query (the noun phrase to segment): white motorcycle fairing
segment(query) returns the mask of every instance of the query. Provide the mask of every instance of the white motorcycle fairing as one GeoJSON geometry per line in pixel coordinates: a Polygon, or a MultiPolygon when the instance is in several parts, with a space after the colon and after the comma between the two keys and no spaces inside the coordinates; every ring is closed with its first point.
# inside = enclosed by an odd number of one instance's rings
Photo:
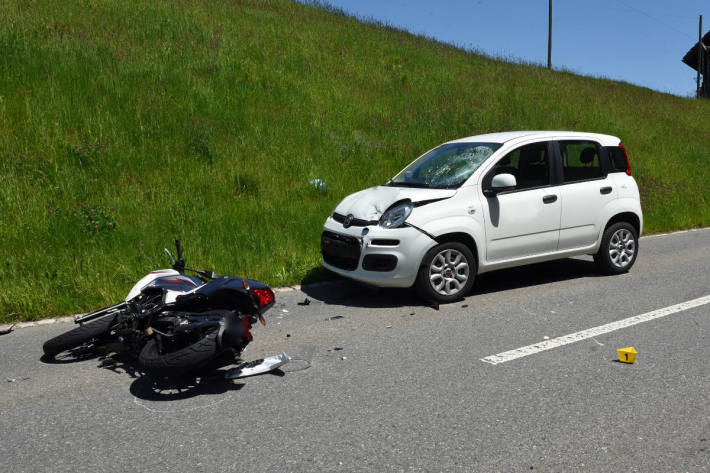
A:
{"type": "Polygon", "coordinates": [[[234,379],[257,375],[272,371],[289,362],[292,359],[285,353],[280,354],[261,359],[256,360],[249,362],[243,363],[236,367],[229,370],[225,375],[225,379],[234,379]]]}
{"type": "Polygon", "coordinates": [[[178,271],[171,269],[163,269],[154,271],[145,276],[136,283],[126,297],[127,302],[139,295],[148,286],[154,283],[159,279],[166,278],[162,280],[168,283],[175,283],[175,288],[166,287],[164,303],[169,304],[174,303],[177,297],[192,292],[205,284],[194,278],[182,275],[178,271]]]}

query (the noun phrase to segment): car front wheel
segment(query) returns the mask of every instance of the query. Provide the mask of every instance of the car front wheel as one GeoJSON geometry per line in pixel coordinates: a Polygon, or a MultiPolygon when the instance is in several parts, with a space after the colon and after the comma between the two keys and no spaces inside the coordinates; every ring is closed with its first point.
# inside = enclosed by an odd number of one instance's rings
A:
{"type": "Polygon", "coordinates": [[[422,262],[416,283],[417,289],[421,296],[427,299],[445,303],[453,302],[462,298],[469,292],[473,284],[477,269],[476,263],[471,251],[466,245],[456,242],[449,242],[437,245],[426,254],[422,262]]]}

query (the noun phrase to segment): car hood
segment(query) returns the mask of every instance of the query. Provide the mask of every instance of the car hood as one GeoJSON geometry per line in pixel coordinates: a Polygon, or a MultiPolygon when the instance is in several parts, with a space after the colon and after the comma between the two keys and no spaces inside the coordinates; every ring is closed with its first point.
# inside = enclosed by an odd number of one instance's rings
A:
{"type": "Polygon", "coordinates": [[[394,203],[404,200],[409,200],[415,204],[430,201],[446,199],[456,194],[457,189],[429,189],[383,186],[376,186],[350,195],[341,201],[336,208],[335,212],[345,216],[351,214],[356,218],[367,220],[378,220],[383,213],[394,203]]]}

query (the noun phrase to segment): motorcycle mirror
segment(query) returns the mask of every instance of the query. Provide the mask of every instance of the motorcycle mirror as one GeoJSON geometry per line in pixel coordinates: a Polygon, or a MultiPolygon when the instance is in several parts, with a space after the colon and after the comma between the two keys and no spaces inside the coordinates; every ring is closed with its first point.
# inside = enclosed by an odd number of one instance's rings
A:
{"type": "Polygon", "coordinates": [[[164,249],[164,250],[168,255],[171,261],[171,265],[172,263],[174,266],[175,260],[172,254],[169,249],[165,248],[164,249]]]}

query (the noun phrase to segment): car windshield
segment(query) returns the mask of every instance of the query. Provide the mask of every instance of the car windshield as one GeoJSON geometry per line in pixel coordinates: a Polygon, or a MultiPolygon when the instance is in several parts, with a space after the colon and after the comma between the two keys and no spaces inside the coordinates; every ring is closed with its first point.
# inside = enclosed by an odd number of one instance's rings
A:
{"type": "Polygon", "coordinates": [[[458,188],[471,176],[476,169],[502,145],[498,143],[479,143],[464,142],[445,144],[433,149],[416,160],[386,184],[390,186],[433,188],[458,188]]]}

